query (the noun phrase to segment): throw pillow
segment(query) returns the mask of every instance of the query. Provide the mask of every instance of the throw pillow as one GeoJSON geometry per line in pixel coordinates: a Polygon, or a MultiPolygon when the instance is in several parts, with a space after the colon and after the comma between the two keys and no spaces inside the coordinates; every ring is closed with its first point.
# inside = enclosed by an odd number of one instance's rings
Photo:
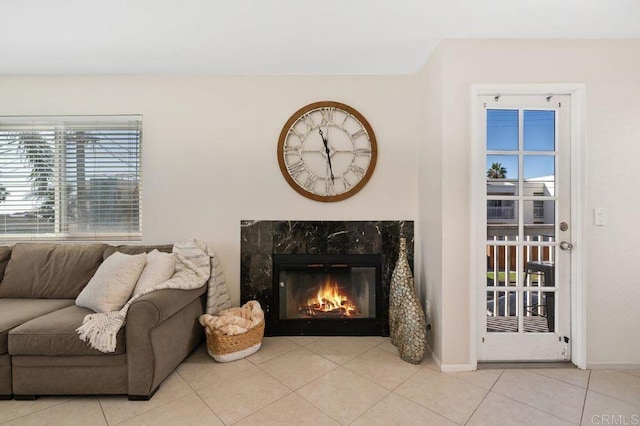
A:
{"type": "Polygon", "coordinates": [[[133,296],[149,288],[153,287],[166,281],[172,277],[174,273],[176,264],[176,257],[171,253],[163,253],[156,249],[147,254],[147,262],[133,291],[133,296]]]}
{"type": "Polygon", "coordinates": [[[128,255],[117,252],[105,260],[100,266],[85,288],[80,293],[76,299],[75,305],[91,309],[96,312],[108,312],[120,310],[128,300],[146,264],[146,254],[128,255]]]}

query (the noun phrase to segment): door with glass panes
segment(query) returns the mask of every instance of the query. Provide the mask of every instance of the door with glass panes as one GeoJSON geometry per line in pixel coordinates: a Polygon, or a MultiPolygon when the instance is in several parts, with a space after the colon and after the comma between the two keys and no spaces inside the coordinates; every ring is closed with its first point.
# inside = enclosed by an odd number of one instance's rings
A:
{"type": "Polygon", "coordinates": [[[486,265],[479,277],[478,360],[509,361],[570,360],[570,263],[571,235],[570,212],[570,96],[479,96],[481,156],[483,175],[475,177],[487,188],[483,191],[480,223],[486,231],[479,256],[486,265]]]}

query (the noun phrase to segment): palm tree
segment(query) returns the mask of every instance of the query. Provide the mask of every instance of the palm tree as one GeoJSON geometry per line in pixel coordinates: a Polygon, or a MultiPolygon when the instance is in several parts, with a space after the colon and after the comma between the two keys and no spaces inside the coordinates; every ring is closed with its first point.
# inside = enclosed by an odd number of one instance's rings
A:
{"type": "Polygon", "coordinates": [[[491,167],[487,170],[487,177],[491,179],[502,179],[506,178],[507,174],[507,168],[503,167],[501,163],[492,163],[491,167]]]}
{"type": "Polygon", "coordinates": [[[18,134],[18,140],[19,148],[27,163],[32,167],[28,179],[31,183],[31,190],[30,199],[39,201],[40,203],[37,213],[39,217],[44,219],[49,222],[53,222],[55,215],[54,209],[55,199],[55,192],[53,184],[54,178],[54,172],[53,168],[54,158],[54,152],[47,140],[39,135],[31,133],[18,134]]]}
{"type": "Polygon", "coordinates": [[[5,201],[8,195],[10,195],[10,193],[9,193],[4,185],[0,184],[0,203],[5,201]]]}

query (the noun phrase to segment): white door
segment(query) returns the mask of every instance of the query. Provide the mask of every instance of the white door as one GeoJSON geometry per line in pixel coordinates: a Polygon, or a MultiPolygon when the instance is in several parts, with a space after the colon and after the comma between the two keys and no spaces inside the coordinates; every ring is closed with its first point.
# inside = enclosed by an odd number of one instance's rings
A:
{"type": "Polygon", "coordinates": [[[533,361],[570,359],[570,302],[571,222],[570,95],[479,96],[479,139],[482,145],[479,159],[483,173],[475,177],[482,190],[479,224],[486,230],[479,256],[486,265],[479,277],[478,359],[482,361],[533,361]]]}

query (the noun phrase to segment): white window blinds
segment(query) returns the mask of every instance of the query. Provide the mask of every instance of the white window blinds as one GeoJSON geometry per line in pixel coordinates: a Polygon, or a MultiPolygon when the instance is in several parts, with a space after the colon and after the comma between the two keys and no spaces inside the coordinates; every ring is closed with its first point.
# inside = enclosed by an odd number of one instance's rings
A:
{"type": "Polygon", "coordinates": [[[121,116],[60,116],[0,117],[0,240],[19,239],[100,240],[139,240],[141,236],[140,211],[141,193],[141,155],[142,117],[135,115],[121,116]]]}

